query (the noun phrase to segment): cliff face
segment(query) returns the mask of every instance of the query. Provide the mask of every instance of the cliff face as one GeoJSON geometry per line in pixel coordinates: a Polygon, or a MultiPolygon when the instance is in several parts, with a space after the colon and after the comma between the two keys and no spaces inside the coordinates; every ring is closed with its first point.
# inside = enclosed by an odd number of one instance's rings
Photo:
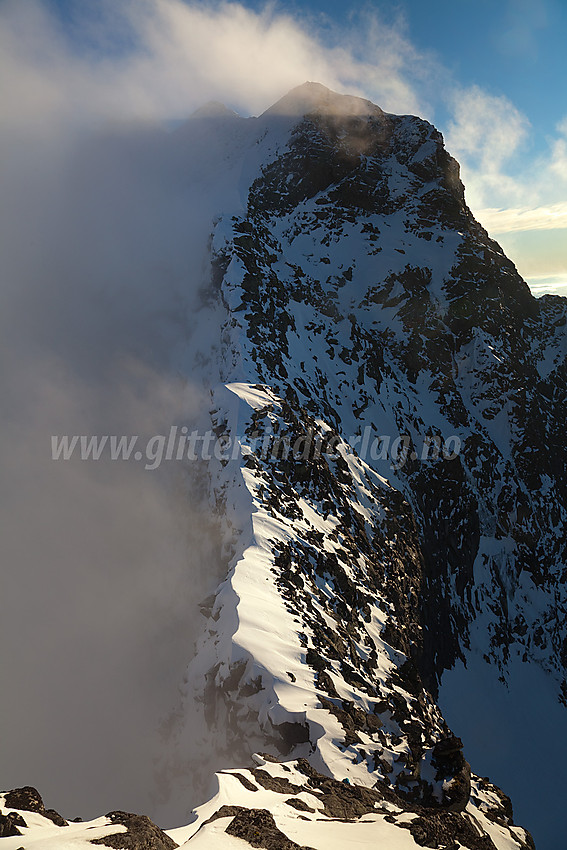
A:
{"type": "Polygon", "coordinates": [[[534,299],[512,265],[474,219],[465,205],[456,162],[444,151],[440,134],[425,122],[409,117],[385,116],[373,106],[368,115],[337,117],[322,110],[302,119],[293,130],[288,149],[267,166],[251,186],[246,217],[219,225],[215,244],[219,263],[233,261],[222,285],[240,331],[232,360],[242,359],[242,373],[278,391],[294,408],[303,407],[342,435],[403,436],[407,459],[392,476],[390,457],[382,466],[365,457],[408,501],[417,525],[422,564],[414,622],[427,626],[427,635],[414,659],[431,690],[468,641],[470,624],[479,614],[487,618],[486,654],[503,666],[512,647],[552,669],[565,690],[562,636],[565,630],[565,601],[558,598],[565,568],[565,454],[561,438],[565,412],[565,303],[556,298],[534,299]],[[449,449],[434,460],[422,462],[427,439],[449,449]]]}
{"type": "MultiPolygon", "coordinates": [[[[565,453],[559,438],[565,398],[566,304],[559,298],[535,300],[509,260],[475,220],[466,205],[457,163],[445,151],[440,133],[417,117],[387,115],[370,103],[308,85],[289,95],[262,117],[266,127],[258,136],[255,170],[243,167],[249,179],[244,211],[218,218],[212,244],[212,287],[227,311],[223,331],[223,389],[214,392],[214,429],[243,452],[218,461],[212,484],[225,523],[234,531],[231,572],[210,604],[209,632],[189,673],[188,700],[202,698],[208,729],[203,758],[215,748],[243,765],[255,749],[281,759],[307,758],[317,771],[367,787],[384,782],[405,800],[450,812],[468,801],[467,763],[455,756],[452,781],[430,766],[435,746],[452,736],[434,702],[440,677],[472,644],[503,677],[511,654],[541,665],[555,677],[559,698],[564,692],[565,453]],[[434,783],[458,788],[459,803],[434,783]]],[[[488,806],[473,775],[471,803],[477,816],[488,806]]],[[[511,812],[495,804],[503,824],[511,812]]]]}
{"type": "Polygon", "coordinates": [[[567,700],[564,578],[567,563],[565,447],[562,430],[566,417],[567,303],[555,296],[535,300],[509,260],[467,209],[457,163],[445,151],[440,133],[416,117],[387,115],[369,101],[337,95],[315,84],[305,84],[255,120],[217,111],[198,116],[180,132],[186,144],[207,133],[225,186],[212,234],[210,276],[202,309],[224,316],[218,334],[219,382],[212,390],[211,424],[219,440],[210,458],[211,504],[218,515],[228,576],[203,606],[203,637],[188,670],[182,713],[163,755],[163,782],[183,784],[188,774],[201,790],[212,770],[219,770],[219,790],[189,827],[169,832],[174,841],[229,847],[232,835],[263,847],[347,847],[359,841],[391,847],[519,848],[533,846],[528,833],[513,825],[511,803],[498,787],[475,775],[435,702],[441,674],[473,647],[504,677],[512,655],[542,666],[555,680],[559,699],[567,700]]]}

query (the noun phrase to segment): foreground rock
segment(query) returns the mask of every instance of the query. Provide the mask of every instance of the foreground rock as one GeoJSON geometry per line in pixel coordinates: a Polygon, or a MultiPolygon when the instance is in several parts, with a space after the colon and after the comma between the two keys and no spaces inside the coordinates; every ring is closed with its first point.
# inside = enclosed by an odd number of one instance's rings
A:
{"type": "Polygon", "coordinates": [[[127,832],[96,839],[91,843],[103,845],[118,850],[174,850],[178,845],[146,816],[117,811],[105,815],[112,824],[119,824],[126,827],[127,832]]]}
{"type": "Polygon", "coordinates": [[[45,840],[46,847],[54,848],[58,829],[60,833],[62,845],[80,848],[87,848],[93,845],[101,845],[118,850],[174,850],[178,845],[146,816],[116,811],[93,821],[83,822],[79,819],[69,822],[53,810],[46,809],[40,794],[34,787],[26,786],[0,795],[0,838],[19,836],[17,845],[12,846],[24,849],[28,847],[41,848],[45,840]]]}

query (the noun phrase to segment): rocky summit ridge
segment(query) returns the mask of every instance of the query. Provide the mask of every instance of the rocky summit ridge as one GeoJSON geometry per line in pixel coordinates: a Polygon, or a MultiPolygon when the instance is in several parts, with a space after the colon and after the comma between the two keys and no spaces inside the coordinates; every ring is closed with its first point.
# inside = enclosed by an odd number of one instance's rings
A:
{"type": "MultiPolygon", "coordinates": [[[[371,103],[308,83],[291,92],[259,118],[242,119],[216,107],[197,114],[175,134],[187,151],[206,128],[207,151],[194,153],[191,166],[215,205],[202,311],[216,330],[206,360],[211,394],[211,425],[222,447],[209,458],[210,498],[222,543],[226,577],[201,607],[204,628],[183,688],[183,705],[163,752],[160,781],[195,800],[216,771],[217,791],[185,827],[151,835],[129,815],[114,813],[88,826],[97,842],[114,847],[184,846],[293,848],[416,847],[513,850],[534,847],[529,833],[514,823],[511,802],[499,787],[476,775],[455,729],[448,728],[436,700],[443,673],[473,649],[505,680],[511,657],[541,666],[552,679],[559,700],[567,701],[566,575],[567,563],[566,465],[565,461],[567,301],[556,297],[534,298],[513,265],[468,210],[457,165],[434,126],[416,117],[387,114],[371,103]],[[207,184],[202,163],[215,154],[215,168],[207,184]]],[[[88,844],[87,825],[61,825],[4,797],[0,804],[10,847],[49,847],[56,829],[88,844]]]]}

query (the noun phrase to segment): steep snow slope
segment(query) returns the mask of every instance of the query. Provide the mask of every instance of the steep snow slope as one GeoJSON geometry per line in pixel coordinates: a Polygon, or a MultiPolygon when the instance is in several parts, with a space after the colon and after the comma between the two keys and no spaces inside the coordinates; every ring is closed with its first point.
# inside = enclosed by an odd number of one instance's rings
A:
{"type": "Polygon", "coordinates": [[[267,846],[342,846],[511,848],[531,846],[531,838],[513,823],[510,802],[497,787],[471,773],[459,740],[458,713],[450,731],[435,701],[442,674],[472,649],[488,658],[494,677],[506,677],[510,657],[518,654],[553,678],[558,696],[567,700],[565,624],[565,400],[566,304],[561,298],[534,299],[512,265],[467,209],[457,167],[433,126],[412,116],[390,116],[368,101],[336,95],[313,83],[293,91],[258,119],[243,119],[214,107],[195,117],[172,136],[172,156],[186,171],[188,190],[204,194],[203,220],[212,219],[210,285],[204,294],[203,323],[210,335],[222,315],[218,341],[203,339],[212,373],[220,352],[220,374],[211,391],[211,424],[220,441],[210,456],[211,502],[220,519],[228,575],[211,598],[203,601],[203,635],[187,674],[181,710],[160,764],[161,783],[174,789],[175,799],[200,800],[215,770],[219,789],[188,826],[170,832],[177,844],[231,847],[244,839],[267,846]]]}

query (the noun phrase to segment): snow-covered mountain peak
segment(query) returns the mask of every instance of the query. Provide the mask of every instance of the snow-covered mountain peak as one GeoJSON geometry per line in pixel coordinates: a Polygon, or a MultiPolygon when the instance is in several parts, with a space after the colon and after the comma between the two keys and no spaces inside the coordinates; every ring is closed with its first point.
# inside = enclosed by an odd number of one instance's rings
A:
{"type": "Polygon", "coordinates": [[[238,113],[228,107],[220,101],[212,100],[207,102],[193,112],[190,117],[191,118],[224,117],[232,117],[239,118],[238,113]]]}
{"type": "Polygon", "coordinates": [[[379,116],[383,114],[382,110],[370,101],[356,96],[340,94],[331,90],[320,83],[308,81],[290,91],[263,113],[263,117],[276,115],[291,116],[299,118],[312,113],[317,113],[323,115],[340,117],[371,116],[379,116]]]}

